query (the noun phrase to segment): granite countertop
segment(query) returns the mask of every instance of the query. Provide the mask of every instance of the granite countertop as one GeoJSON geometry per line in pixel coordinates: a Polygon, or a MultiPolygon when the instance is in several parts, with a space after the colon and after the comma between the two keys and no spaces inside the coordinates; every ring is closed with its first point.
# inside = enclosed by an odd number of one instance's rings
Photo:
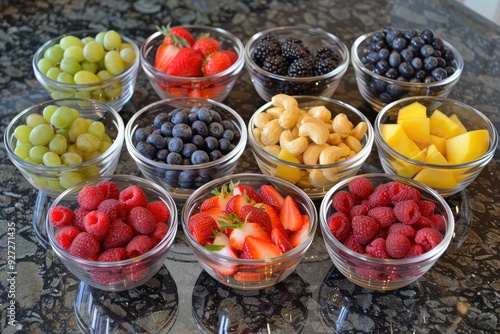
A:
{"type": "MultiPolygon", "coordinates": [[[[353,285],[335,269],[326,251],[319,231],[306,257],[293,274],[275,287],[255,292],[233,290],[217,283],[201,269],[188,247],[180,230],[163,269],[145,286],[127,293],[104,293],[81,284],[36,237],[31,221],[43,213],[35,209],[38,192],[30,186],[7,157],[4,142],[0,147],[0,332],[5,333],[76,333],[89,330],[89,325],[107,317],[109,332],[210,333],[454,333],[491,333],[500,331],[500,271],[499,250],[500,194],[499,151],[477,179],[464,191],[448,199],[457,216],[457,228],[452,244],[436,265],[417,282],[396,291],[376,292],[353,285]],[[15,243],[15,260],[11,256],[11,243],[15,243]]],[[[389,25],[397,27],[430,28],[457,47],[465,61],[464,73],[449,97],[469,104],[484,112],[500,129],[500,27],[479,16],[455,1],[409,0],[352,1],[344,0],[261,0],[257,1],[211,0],[162,1],[158,0],[56,0],[48,1],[2,0],[0,7],[0,124],[2,135],[8,123],[16,113],[35,103],[48,100],[49,96],[35,79],[31,63],[34,52],[45,41],[66,32],[89,29],[114,29],[133,39],[140,45],[158,26],[166,23],[212,25],[229,30],[244,42],[257,31],[280,25],[305,25],[321,28],[335,34],[350,47],[358,35],[389,25]]],[[[225,103],[239,111],[245,120],[263,103],[254,90],[247,73],[243,72],[225,103]]],[[[333,97],[353,105],[373,120],[376,114],[362,99],[357,89],[351,65],[333,97]]],[[[159,99],[141,71],[134,95],[120,113],[126,123],[134,112],[159,99]]],[[[140,175],[138,170],[124,149],[116,172],[140,175]]],[[[250,152],[246,151],[236,171],[259,172],[250,152]]],[[[375,150],[360,172],[382,171],[375,150]]],[[[106,324],[101,323],[94,332],[106,332],[106,324]]]]}

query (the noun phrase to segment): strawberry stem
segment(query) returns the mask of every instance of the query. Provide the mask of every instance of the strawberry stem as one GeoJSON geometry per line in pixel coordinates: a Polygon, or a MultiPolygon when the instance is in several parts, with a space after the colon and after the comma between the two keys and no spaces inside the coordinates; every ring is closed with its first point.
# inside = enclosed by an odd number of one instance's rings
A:
{"type": "Polygon", "coordinates": [[[171,22],[170,22],[165,26],[156,26],[156,29],[161,32],[164,36],[170,38],[174,44],[174,46],[181,47],[189,47],[190,45],[188,41],[182,37],[174,34],[170,33],[171,26],[170,28],[171,22]]]}

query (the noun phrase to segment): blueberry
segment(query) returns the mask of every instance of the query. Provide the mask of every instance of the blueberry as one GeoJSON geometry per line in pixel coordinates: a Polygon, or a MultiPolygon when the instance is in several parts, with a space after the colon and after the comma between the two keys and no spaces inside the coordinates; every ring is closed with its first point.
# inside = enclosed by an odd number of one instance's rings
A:
{"type": "Polygon", "coordinates": [[[387,87],[387,92],[391,97],[398,98],[404,93],[403,89],[400,85],[396,84],[389,84],[387,87]]]}
{"type": "Polygon", "coordinates": [[[429,44],[425,44],[420,50],[420,54],[425,58],[432,56],[433,52],[434,52],[434,48],[430,45],[429,44]]]}
{"type": "Polygon", "coordinates": [[[385,81],[377,79],[375,79],[371,82],[370,86],[374,92],[378,94],[379,93],[386,91],[387,87],[387,83],[385,81]]]}
{"type": "Polygon", "coordinates": [[[172,152],[180,153],[181,152],[183,147],[183,140],[177,137],[173,137],[168,143],[168,149],[172,152]]]}
{"type": "Polygon", "coordinates": [[[384,73],[384,72],[380,67],[376,67],[372,69],[372,72],[379,75],[383,75],[384,73]]]}
{"type": "Polygon", "coordinates": [[[428,72],[430,72],[436,68],[438,64],[437,58],[431,56],[424,59],[423,64],[424,69],[428,72]]]}
{"type": "Polygon", "coordinates": [[[406,62],[401,62],[401,63],[398,68],[398,69],[400,73],[403,77],[408,79],[413,77],[415,72],[415,71],[411,64],[410,63],[405,61],[406,62]]]}
{"type": "Polygon", "coordinates": [[[390,54],[389,59],[389,63],[391,67],[396,68],[398,67],[401,62],[401,57],[399,52],[395,51],[394,51],[390,54]]]}
{"type": "Polygon", "coordinates": [[[160,150],[165,148],[165,141],[162,135],[161,134],[151,133],[147,138],[146,142],[153,146],[156,150],[160,150]]]}
{"type": "Polygon", "coordinates": [[[198,116],[196,112],[189,112],[188,115],[188,120],[189,124],[191,124],[195,121],[198,120],[198,116]]]}
{"type": "Polygon", "coordinates": [[[424,79],[425,84],[426,83],[431,83],[437,81],[430,75],[428,76],[424,79]]]}
{"type": "Polygon", "coordinates": [[[402,36],[402,32],[399,30],[395,29],[391,27],[389,27],[385,29],[386,34],[386,38],[385,39],[387,43],[392,44],[392,41],[396,38],[402,36]]]}
{"type": "Polygon", "coordinates": [[[200,107],[197,111],[198,119],[203,122],[207,124],[207,125],[211,123],[212,121],[212,116],[209,109],[205,107],[200,107]]]}
{"type": "Polygon", "coordinates": [[[413,37],[418,36],[418,31],[414,29],[408,29],[410,30],[405,30],[403,33],[403,37],[407,39],[407,40],[411,40],[413,37]]]}
{"type": "Polygon", "coordinates": [[[222,157],[222,153],[218,150],[214,150],[209,153],[209,157],[210,161],[214,161],[220,159],[222,157]]]}
{"type": "Polygon", "coordinates": [[[210,137],[206,137],[205,140],[206,150],[209,152],[218,149],[218,141],[215,137],[209,136],[210,137]]]}
{"type": "Polygon", "coordinates": [[[375,64],[379,59],[379,57],[378,52],[373,51],[373,52],[368,53],[366,56],[367,61],[373,64],[375,64]]]}
{"type": "Polygon", "coordinates": [[[162,150],[158,150],[156,154],[156,159],[157,161],[161,161],[166,162],[166,159],[168,155],[170,152],[166,149],[160,149],[162,150]]]}
{"type": "Polygon", "coordinates": [[[170,115],[169,117],[167,113],[159,113],[154,119],[153,124],[156,129],[160,128],[163,123],[170,120],[170,115]]]}
{"type": "Polygon", "coordinates": [[[191,125],[193,134],[197,134],[203,137],[209,136],[208,135],[209,131],[206,123],[200,120],[197,120],[191,125]]]}
{"type": "Polygon", "coordinates": [[[195,152],[197,149],[196,145],[195,145],[191,143],[187,143],[185,144],[184,144],[181,154],[183,158],[190,158],[193,152],[195,152]]]}
{"type": "Polygon", "coordinates": [[[414,55],[412,51],[408,48],[407,48],[403,50],[402,50],[400,54],[403,61],[410,62],[414,59],[414,55]]]}
{"type": "Polygon", "coordinates": [[[222,120],[220,123],[222,124],[225,130],[230,130],[235,131],[236,129],[234,125],[231,121],[227,120],[222,120]]]}
{"type": "Polygon", "coordinates": [[[447,75],[448,77],[454,74],[455,72],[455,68],[451,67],[452,66],[448,66],[446,67],[445,68],[445,69],[447,73],[447,75]]]}
{"type": "Polygon", "coordinates": [[[432,30],[428,29],[423,29],[425,30],[422,30],[420,35],[425,42],[429,44],[431,44],[434,39],[434,34],[432,30]]]}
{"type": "Polygon", "coordinates": [[[421,48],[421,47],[425,45],[425,41],[419,36],[414,36],[410,41],[410,45],[415,51],[419,51],[421,48]]]}
{"type": "Polygon", "coordinates": [[[181,188],[188,188],[192,187],[194,180],[197,175],[196,171],[190,170],[182,170],[178,177],[178,183],[181,188]]]}
{"type": "Polygon", "coordinates": [[[141,141],[136,144],[136,148],[140,154],[147,158],[152,160],[155,158],[156,154],[156,150],[153,146],[148,143],[144,141],[141,141]]]}
{"type": "Polygon", "coordinates": [[[403,37],[396,37],[392,42],[391,44],[393,48],[394,49],[400,51],[401,51],[407,47],[407,42],[405,38],[403,37]]]}
{"type": "Polygon", "coordinates": [[[172,130],[174,126],[174,124],[168,121],[162,124],[160,129],[163,136],[167,137],[171,137],[172,135],[172,130]]]}
{"type": "Polygon", "coordinates": [[[454,54],[451,50],[447,49],[442,52],[442,57],[447,63],[452,62],[455,58],[454,54]]]}
{"type": "Polygon", "coordinates": [[[224,128],[221,123],[217,122],[213,122],[208,125],[208,132],[209,136],[216,137],[214,138],[218,139],[222,138],[224,132],[224,128]]]}
{"type": "Polygon", "coordinates": [[[220,150],[222,154],[226,154],[230,152],[232,147],[231,146],[231,142],[228,140],[224,138],[221,138],[219,141],[219,150],[220,150]]]}
{"type": "Polygon", "coordinates": [[[152,134],[156,134],[161,136],[162,134],[160,129],[154,129],[152,132],[152,134]]]}
{"type": "Polygon", "coordinates": [[[415,78],[416,78],[421,82],[423,82],[424,81],[426,76],[427,76],[427,72],[425,70],[421,69],[422,70],[418,70],[415,74],[415,78]]]}
{"type": "Polygon", "coordinates": [[[222,121],[222,117],[221,116],[216,110],[212,109],[209,110],[211,117],[212,115],[212,122],[216,122],[220,123],[222,121]]]}
{"type": "Polygon", "coordinates": [[[422,68],[423,64],[422,60],[420,58],[416,57],[412,59],[411,64],[416,71],[420,70],[422,68]]]}
{"type": "Polygon", "coordinates": [[[230,142],[233,141],[234,137],[234,132],[231,130],[224,130],[222,138],[229,140],[230,142]]]}
{"type": "Polygon", "coordinates": [[[179,153],[175,152],[170,152],[167,157],[166,160],[167,163],[173,165],[182,165],[182,157],[179,153]]]}
{"type": "Polygon", "coordinates": [[[188,123],[188,113],[184,111],[180,111],[173,115],[170,121],[174,124],[188,123]]]}
{"type": "Polygon", "coordinates": [[[166,183],[173,187],[176,187],[181,173],[181,171],[173,170],[167,170],[165,173],[164,180],[165,178],[166,183]]]}
{"type": "Polygon", "coordinates": [[[178,124],[175,124],[172,130],[172,136],[175,137],[179,138],[185,143],[190,141],[192,137],[192,130],[190,126],[186,124],[182,123],[178,124]]]}
{"type": "Polygon", "coordinates": [[[389,103],[393,101],[394,101],[394,97],[393,99],[387,92],[384,92],[379,95],[379,99],[384,103],[389,103]]]}
{"type": "Polygon", "coordinates": [[[205,151],[201,150],[196,150],[191,156],[191,160],[192,164],[196,165],[206,163],[210,161],[209,155],[205,151]]]}
{"type": "Polygon", "coordinates": [[[396,79],[398,75],[398,73],[397,69],[393,68],[389,68],[385,74],[384,73],[385,77],[392,79],[396,79]]]}
{"type": "Polygon", "coordinates": [[[384,41],[384,34],[381,32],[376,32],[370,37],[370,41],[373,43],[375,43],[379,41],[384,41]]]}
{"type": "Polygon", "coordinates": [[[437,81],[443,80],[447,78],[447,73],[445,69],[441,67],[439,67],[432,70],[431,74],[433,78],[437,81]]]}
{"type": "Polygon", "coordinates": [[[446,67],[446,62],[443,58],[439,57],[436,57],[438,64],[437,62],[437,66],[442,68],[446,67]]]}
{"type": "Polygon", "coordinates": [[[199,149],[204,149],[206,145],[206,141],[205,140],[201,135],[196,134],[192,136],[191,142],[199,149]]]}
{"type": "Polygon", "coordinates": [[[135,138],[137,142],[144,141],[146,141],[147,138],[151,133],[148,128],[137,128],[137,129],[135,132],[135,138]]]}
{"type": "Polygon", "coordinates": [[[194,186],[196,187],[200,187],[205,184],[211,181],[212,179],[213,178],[209,175],[206,175],[198,174],[195,178],[193,182],[194,186]]]}
{"type": "Polygon", "coordinates": [[[385,48],[383,48],[378,52],[378,56],[380,60],[388,60],[390,53],[389,49],[385,48]]]}

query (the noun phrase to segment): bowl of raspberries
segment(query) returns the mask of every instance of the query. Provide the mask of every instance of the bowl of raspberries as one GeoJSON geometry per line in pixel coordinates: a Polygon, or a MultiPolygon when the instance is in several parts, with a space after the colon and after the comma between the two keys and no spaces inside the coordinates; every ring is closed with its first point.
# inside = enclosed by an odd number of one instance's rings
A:
{"type": "Polygon", "coordinates": [[[447,250],[454,233],[454,217],[448,204],[437,192],[423,184],[407,178],[379,173],[359,175],[345,180],[333,187],[322,200],[319,213],[321,230],[326,247],[334,265],[348,280],[364,288],[376,290],[392,290],[401,288],[417,280],[426,273],[447,250]]]}
{"type": "Polygon", "coordinates": [[[336,36],[320,29],[295,26],[284,26],[268,29],[254,34],[247,42],[245,46],[245,61],[246,67],[256,91],[263,100],[270,101],[272,96],[281,93],[292,95],[307,95],[331,97],[337,88],[349,65],[349,51],[346,45],[336,36]]]}
{"type": "Polygon", "coordinates": [[[79,280],[99,289],[109,291],[122,291],[132,289],[145,283],[153,277],[162,267],[177,232],[177,208],[171,196],[157,184],[141,177],[115,174],[107,177],[98,177],[87,180],[68,189],[56,198],[49,207],[46,220],[47,234],[51,247],[60,260],[79,280]]]}
{"type": "Polygon", "coordinates": [[[400,29],[388,26],[380,30],[359,36],[352,45],[351,56],[359,91],[363,98],[378,112],[386,105],[402,98],[413,96],[432,96],[447,97],[461,76],[464,65],[463,58],[455,47],[429,29],[400,29]]]}
{"type": "Polygon", "coordinates": [[[193,191],[209,181],[227,175],[232,174],[246,146],[247,135],[245,122],[235,110],[219,102],[203,98],[187,97],[178,97],[163,100],[150,104],[134,114],[127,124],[125,131],[125,141],[128,152],[134,160],[144,176],[160,185],[171,194],[174,199],[181,202],[185,201],[193,191]]]}
{"type": "Polygon", "coordinates": [[[151,85],[161,99],[184,96],[209,98],[218,101],[223,101],[231,91],[244,65],[244,58],[243,54],[244,46],[240,39],[224,29],[215,27],[189,25],[183,26],[169,26],[157,27],[158,31],[154,33],[145,40],[140,49],[141,65],[151,85]]]}

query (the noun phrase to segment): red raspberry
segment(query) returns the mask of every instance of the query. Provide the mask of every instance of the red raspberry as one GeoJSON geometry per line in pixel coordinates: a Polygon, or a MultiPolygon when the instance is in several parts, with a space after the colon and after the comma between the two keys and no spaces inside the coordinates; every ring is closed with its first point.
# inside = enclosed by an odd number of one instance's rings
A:
{"type": "Polygon", "coordinates": [[[435,207],[435,203],[427,200],[421,200],[417,202],[418,205],[422,216],[427,217],[428,217],[434,213],[435,207]]]}
{"type": "Polygon", "coordinates": [[[389,227],[388,234],[395,233],[401,233],[407,237],[411,240],[413,240],[415,236],[416,232],[416,231],[413,226],[414,225],[409,225],[397,222],[393,224],[389,227]]]}
{"type": "Polygon", "coordinates": [[[170,217],[170,211],[166,203],[160,200],[155,200],[157,201],[152,201],[147,203],[147,209],[152,213],[155,218],[156,223],[162,222],[163,223],[167,223],[170,217]]]}
{"type": "Polygon", "coordinates": [[[407,200],[398,202],[394,206],[394,213],[397,219],[401,222],[407,224],[413,224],[417,222],[421,216],[419,208],[416,202],[412,200],[407,200]]]}
{"type": "Polygon", "coordinates": [[[84,231],[85,229],[84,223],[83,222],[84,218],[90,211],[85,209],[81,207],[78,207],[73,210],[74,215],[74,219],[72,225],[77,227],[81,230],[84,231]]]}
{"type": "Polygon", "coordinates": [[[335,194],[334,195],[332,199],[332,204],[334,208],[338,211],[343,213],[348,214],[350,210],[355,204],[355,200],[354,195],[346,191],[340,191],[335,194]]]}
{"type": "Polygon", "coordinates": [[[127,259],[127,250],[123,247],[116,247],[118,248],[114,248],[108,249],[101,253],[98,259],[98,261],[103,262],[113,262],[125,260],[127,259]]]}
{"type": "Polygon", "coordinates": [[[365,204],[355,204],[351,209],[349,213],[349,215],[351,218],[352,220],[352,217],[360,215],[367,215],[371,207],[369,205],[365,204]]]}
{"type": "Polygon", "coordinates": [[[57,206],[52,207],[49,213],[49,222],[54,226],[59,228],[61,227],[70,225],[73,222],[74,218],[74,214],[72,210],[64,206],[59,205],[57,206]]]}
{"type": "Polygon", "coordinates": [[[373,185],[370,180],[364,177],[358,177],[351,180],[348,185],[349,190],[355,197],[358,200],[366,199],[367,198],[372,194],[373,190],[373,185]]]}
{"type": "Polygon", "coordinates": [[[90,185],[82,188],[77,196],[77,201],[80,206],[81,207],[89,211],[96,210],[98,206],[105,198],[103,193],[101,189],[97,186],[90,185]]]}
{"type": "Polygon", "coordinates": [[[102,240],[108,232],[110,227],[110,223],[109,218],[105,213],[95,210],[88,213],[84,218],[84,223],[85,229],[88,233],[94,235],[98,240],[102,240]]]}
{"type": "Polygon", "coordinates": [[[392,206],[392,203],[387,187],[384,187],[384,183],[383,185],[379,185],[369,197],[368,199],[368,203],[372,208],[376,207],[385,206],[392,206]]]}
{"type": "Polygon", "coordinates": [[[144,235],[138,235],[133,238],[130,241],[126,246],[127,254],[129,258],[133,258],[141,255],[147,252],[153,248],[153,242],[151,238],[151,237],[144,235]]]}
{"type": "Polygon", "coordinates": [[[396,204],[396,203],[401,201],[412,200],[417,202],[421,199],[421,195],[420,191],[416,189],[411,186],[398,182],[388,182],[389,188],[388,188],[390,199],[391,197],[392,204],[396,204]]]}
{"type": "Polygon", "coordinates": [[[432,222],[432,226],[430,227],[433,227],[440,232],[444,233],[446,230],[446,224],[444,218],[441,214],[433,214],[429,216],[429,218],[432,222]]]}
{"type": "Polygon", "coordinates": [[[396,221],[396,217],[392,208],[388,207],[376,207],[371,209],[370,209],[367,215],[373,218],[378,222],[380,227],[383,228],[387,228],[391,225],[396,221]]]}
{"type": "Polygon", "coordinates": [[[159,223],[156,223],[155,231],[153,232],[151,236],[153,243],[154,247],[155,246],[161,242],[168,232],[169,228],[168,224],[161,222],[157,222],[159,223]]]}
{"type": "Polygon", "coordinates": [[[433,228],[422,228],[416,232],[415,239],[415,243],[420,244],[425,251],[427,252],[435,247],[442,241],[443,237],[441,233],[437,230],[433,228]]]}
{"type": "Polygon", "coordinates": [[[80,229],[74,226],[64,226],[57,231],[54,236],[55,240],[59,246],[65,250],[68,250],[70,246],[74,239],[81,231],[80,229]]]}
{"type": "Polygon", "coordinates": [[[135,207],[147,207],[147,199],[146,195],[142,189],[138,186],[132,185],[122,190],[119,195],[119,200],[125,203],[127,207],[127,211],[129,211],[135,207]]]}
{"type": "Polygon", "coordinates": [[[150,234],[154,232],[156,223],[155,218],[151,212],[147,208],[138,206],[140,207],[135,207],[131,209],[128,215],[126,223],[131,226],[136,234],[142,234],[146,235],[150,234]]]}
{"type": "Polygon", "coordinates": [[[331,232],[337,240],[341,241],[345,239],[349,235],[350,231],[350,226],[351,224],[348,216],[341,212],[334,212],[328,219],[327,224],[331,232]]]}
{"type": "Polygon", "coordinates": [[[389,232],[388,233],[388,228],[380,228],[376,236],[374,237],[377,238],[382,238],[386,239],[389,232]]]}
{"type": "Polygon", "coordinates": [[[387,237],[386,241],[386,245],[387,253],[393,258],[398,259],[402,258],[406,255],[410,248],[411,244],[410,240],[402,233],[390,233],[387,237]]]}
{"type": "Polygon", "coordinates": [[[427,217],[421,216],[418,220],[417,222],[412,225],[415,229],[416,230],[418,230],[425,227],[434,227],[432,221],[427,217]]]}
{"type": "Polygon", "coordinates": [[[111,223],[116,220],[120,220],[124,221],[127,216],[127,209],[126,205],[122,202],[116,199],[106,199],[99,204],[97,210],[104,213],[108,216],[111,223]]]}
{"type": "Polygon", "coordinates": [[[100,188],[103,193],[105,197],[105,199],[118,199],[119,195],[120,192],[118,187],[114,182],[110,181],[102,181],[98,183],[98,187],[100,188]]]}
{"type": "Polygon", "coordinates": [[[350,234],[345,240],[343,243],[346,247],[358,253],[363,254],[364,254],[364,250],[362,245],[359,242],[354,236],[353,234],[350,234]]]}
{"type": "Polygon", "coordinates": [[[386,250],[386,240],[383,238],[379,237],[371,241],[365,248],[365,252],[369,255],[376,258],[389,259],[390,257],[387,251],[386,250]]]}
{"type": "Polygon", "coordinates": [[[351,222],[351,226],[353,233],[355,237],[360,243],[365,245],[369,243],[377,234],[379,230],[379,226],[377,222],[374,218],[367,216],[354,216],[351,222]]]}
{"type": "Polygon", "coordinates": [[[109,249],[119,247],[125,247],[130,240],[134,237],[134,233],[132,227],[131,227],[120,220],[117,220],[111,224],[108,233],[104,238],[103,243],[104,249],[109,249]]]}
{"type": "Polygon", "coordinates": [[[424,250],[421,245],[417,244],[414,243],[413,245],[412,243],[408,251],[404,257],[405,258],[409,258],[414,257],[420,255],[424,253],[424,250]]]}
{"type": "Polygon", "coordinates": [[[80,232],[74,239],[71,245],[68,250],[69,254],[83,259],[96,261],[98,257],[100,252],[100,244],[97,238],[90,234],[86,232],[80,232]]]}

